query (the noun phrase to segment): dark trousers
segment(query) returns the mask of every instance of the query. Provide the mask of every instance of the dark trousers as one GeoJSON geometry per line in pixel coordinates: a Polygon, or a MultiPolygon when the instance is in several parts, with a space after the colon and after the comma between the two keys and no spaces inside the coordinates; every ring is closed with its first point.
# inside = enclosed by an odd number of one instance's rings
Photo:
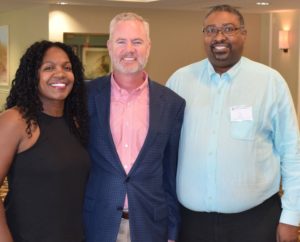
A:
{"type": "Polygon", "coordinates": [[[209,213],[192,211],[182,206],[181,209],[182,222],[180,230],[178,242],[276,242],[276,229],[279,222],[281,211],[281,203],[279,195],[275,194],[263,203],[249,210],[239,213],[229,214],[217,213],[213,212],[209,213]]]}

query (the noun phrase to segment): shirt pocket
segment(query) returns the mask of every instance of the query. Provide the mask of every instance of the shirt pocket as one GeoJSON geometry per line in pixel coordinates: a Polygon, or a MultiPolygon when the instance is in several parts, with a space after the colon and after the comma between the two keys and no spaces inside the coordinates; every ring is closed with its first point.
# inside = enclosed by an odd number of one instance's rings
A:
{"type": "Polygon", "coordinates": [[[256,124],[254,120],[248,121],[250,120],[245,120],[247,121],[231,121],[231,134],[232,138],[244,140],[254,140],[256,132],[256,124]]]}
{"type": "Polygon", "coordinates": [[[235,139],[250,141],[252,141],[254,140],[257,133],[257,123],[258,118],[259,110],[256,106],[253,106],[252,116],[252,120],[231,121],[230,122],[230,127],[231,137],[235,139]]]}

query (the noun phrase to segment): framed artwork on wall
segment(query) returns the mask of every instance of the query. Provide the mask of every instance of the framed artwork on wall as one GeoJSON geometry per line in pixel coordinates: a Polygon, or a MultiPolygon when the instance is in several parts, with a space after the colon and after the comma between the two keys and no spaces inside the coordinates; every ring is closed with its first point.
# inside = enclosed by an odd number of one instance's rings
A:
{"type": "Polygon", "coordinates": [[[64,33],[64,43],[70,45],[75,53],[79,58],[81,60],[85,70],[85,79],[90,80],[94,79],[100,76],[106,75],[110,73],[111,69],[110,59],[106,45],[109,36],[108,34],[86,33],[64,33]]]}
{"type": "Polygon", "coordinates": [[[6,25],[4,26],[0,26],[0,86],[8,86],[9,84],[9,74],[8,59],[9,45],[8,38],[9,40],[8,26],[6,25]]]}
{"type": "Polygon", "coordinates": [[[110,64],[110,59],[109,54],[107,48],[94,46],[96,47],[84,47],[83,45],[82,50],[82,61],[85,71],[85,78],[89,80],[94,79],[100,76],[106,75],[111,71],[110,64]]]}
{"type": "Polygon", "coordinates": [[[78,45],[71,45],[72,49],[77,56],[79,53],[79,49],[78,45]]]}

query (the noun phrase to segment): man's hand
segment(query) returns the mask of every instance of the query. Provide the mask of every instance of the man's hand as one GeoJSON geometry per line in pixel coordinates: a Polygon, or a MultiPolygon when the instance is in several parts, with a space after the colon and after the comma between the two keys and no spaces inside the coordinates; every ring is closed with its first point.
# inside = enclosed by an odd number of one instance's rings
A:
{"type": "Polygon", "coordinates": [[[277,242],[298,242],[299,231],[299,227],[286,224],[280,223],[279,224],[277,228],[277,242]]]}

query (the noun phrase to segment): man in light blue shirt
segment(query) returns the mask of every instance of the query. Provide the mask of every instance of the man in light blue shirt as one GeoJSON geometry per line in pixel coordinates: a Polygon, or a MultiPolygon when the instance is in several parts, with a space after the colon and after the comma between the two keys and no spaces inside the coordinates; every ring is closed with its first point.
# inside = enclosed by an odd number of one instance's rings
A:
{"type": "Polygon", "coordinates": [[[278,72],[266,66],[241,56],[247,33],[242,15],[235,9],[227,5],[221,5],[213,8],[205,17],[203,31],[205,48],[208,58],[177,70],[167,82],[167,86],[187,100],[179,150],[179,160],[177,178],[177,194],[182,207],[182,225],[179,242],[247,242],[297,242],[300,217],[300,145],[298,124],[291,96],[286,82],[278,72]],[[278,194],[281,180],[284,193],[280,201],[278,194]]]}

